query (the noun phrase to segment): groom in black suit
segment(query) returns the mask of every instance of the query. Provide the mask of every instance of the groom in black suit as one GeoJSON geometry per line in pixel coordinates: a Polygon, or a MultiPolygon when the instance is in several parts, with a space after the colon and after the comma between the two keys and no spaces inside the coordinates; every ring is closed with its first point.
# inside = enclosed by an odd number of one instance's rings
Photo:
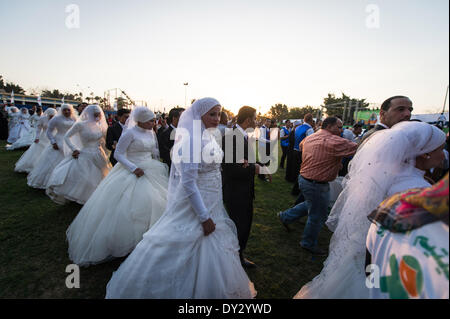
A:
{"type": "Polygon", "coordinates": [[[110,157],[110,161],[113,166],[118,162],[114,157],[114,152],[119,139],[121,135],[126,122],[130,114],[130,110],[126,109],[121,109],[117,111],[118,122],[114,123],[110,128],[109,126],[107,130],[106,141],[106,148],[111,151],[110,157]]]}
{"type": "Polygon", "coordinates": [[[243,255],[250,233],[253,214],[254,186],[254,175],[259,173],[260,167],[255,161],[255,153],[251,147],[252,143],[249,148],[248,136],[245,130],[249,128],[255,128],[256,124],[256,109],[248,106],[243,106],[239,111],[237,118],[237,122],[232,131],[228,131],[222,139],[222,147],[224,151],[224,160],[222,165],[223,197],[224,205],[230,217],[236,225],[240,249],[240,257],[242,265],[247,268],[256,267],[254,263],[243,257],[243,255]]]}
{"type": "Polygon", "coordinates": [[[181,115],[185,108],[174,108],[169,111],[169,113],[167,121],[168,127],[162,131],[158,133],[157,137],[159,146],[160,156],[164,163],[168,165],[170,171],[171,163],[171,159],[170,152],[174,144],[174,140],[171,137],[172,131],[176,130],[181,115]]]}

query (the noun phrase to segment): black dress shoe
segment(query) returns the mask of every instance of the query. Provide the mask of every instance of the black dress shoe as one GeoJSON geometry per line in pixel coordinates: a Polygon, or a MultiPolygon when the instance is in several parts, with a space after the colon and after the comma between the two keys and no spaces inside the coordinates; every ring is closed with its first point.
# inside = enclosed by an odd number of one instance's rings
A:
{"type": "Polygon", "coordinates": [[[300,246],[304,249],[308,251],[314,255],[317,256],[327,256],[327,252],[324,250],[320,248],[316,247],[312,248],[308,248],[303,246],[300,246]]]}
{"type": "Polygon", "coordinates": [[[245,258],[244,257],[241,261],[242,266],[245,268],[255,268],[257,267],[255,263],[252,262],[245,258]]]}
{"type": "Polygon", "coordinates": [[[284,223],[281,219],[281,213],[283,212],[279,212],[277,215],[282,225],[283,225],[287,232],[290,232],[291,230],[288,225],[289,224],[284,223]]]}

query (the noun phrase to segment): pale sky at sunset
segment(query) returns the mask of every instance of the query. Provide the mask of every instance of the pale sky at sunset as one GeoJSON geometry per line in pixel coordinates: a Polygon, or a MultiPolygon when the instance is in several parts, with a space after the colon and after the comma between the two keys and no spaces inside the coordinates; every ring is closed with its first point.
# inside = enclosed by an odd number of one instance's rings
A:
{"type": "Polygon", "coordinates": [[[19,84],[26,90],[33,88],[55,88],[73,93],[78,92],[77,83],[87,93],[92,91],[101,97],[106,89],[123,88],[134,100],[146,100],[151,108],[184,106],[185,96],[184,82],[188,82],[187,99],[210,96],[219,100],[223,106],[235,112],[242,105],[254,106],[264,113],[274,103],[283,103],[289,106],[319,106],[328,92],[341,96],[341,92],[356,98],[366,98],[369,102],[378,104],[390,96],[400,94],[409,96],[414,103],[415,113],[442,110],[449,74],[449,0],[316,0],[276,0],[269,1],[257,0],[207,0],[115,1],[107,0],[76,1],[39,0],[29,1],[12,1],[0,0],[0,24],[2,48],[0,52],[0,74],[7,80],[19,84]],[[80,29],[66,28],[66,6],[72,3],[78,5],[80,10],[80,29]],[[365,10],[370,3],[379,7],[379,28],[368,28],[365,23],[371,13],[365,10]]]}

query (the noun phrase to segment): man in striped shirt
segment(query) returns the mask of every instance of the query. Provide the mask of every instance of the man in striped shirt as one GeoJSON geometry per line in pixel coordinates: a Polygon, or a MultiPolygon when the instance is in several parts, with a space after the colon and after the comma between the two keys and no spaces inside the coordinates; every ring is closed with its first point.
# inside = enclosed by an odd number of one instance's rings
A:
{"type": "Polygon", "coordinates": [[[328,210],[330,189],[329,182],[336,178],[341,167],[342,158],[348,156],[354,155],[357,149],[358,145],[340,136],[342,132],[342,121],[335,117],[329,117],[323,121],[322,129],[304,139],[300,145],[302,152],[302,163],[299,178],[299,186],[306,200],[285,211],[278,214],[281,222],[289,230],[287,225],[304,216],[308,216],[307,222],[303,232],[302,238],[300,243],[301,247],[316,255],[326,255],[326,252],[317,247],[317,241],[319,233],[328,216],[328,210]]]}

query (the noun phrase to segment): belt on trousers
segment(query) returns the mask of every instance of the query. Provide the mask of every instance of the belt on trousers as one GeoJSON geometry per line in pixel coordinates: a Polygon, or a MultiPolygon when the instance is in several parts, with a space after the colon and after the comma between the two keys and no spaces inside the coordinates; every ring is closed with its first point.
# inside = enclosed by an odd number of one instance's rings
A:
{"type": "Polygon", "coordinates": [[[312,180],[304,177],[302,175],[302,178],[306,180],[307,181],[308,181],[312,183],[321,184],[328,184],[328,182],[324,182],[312,180]]]}

